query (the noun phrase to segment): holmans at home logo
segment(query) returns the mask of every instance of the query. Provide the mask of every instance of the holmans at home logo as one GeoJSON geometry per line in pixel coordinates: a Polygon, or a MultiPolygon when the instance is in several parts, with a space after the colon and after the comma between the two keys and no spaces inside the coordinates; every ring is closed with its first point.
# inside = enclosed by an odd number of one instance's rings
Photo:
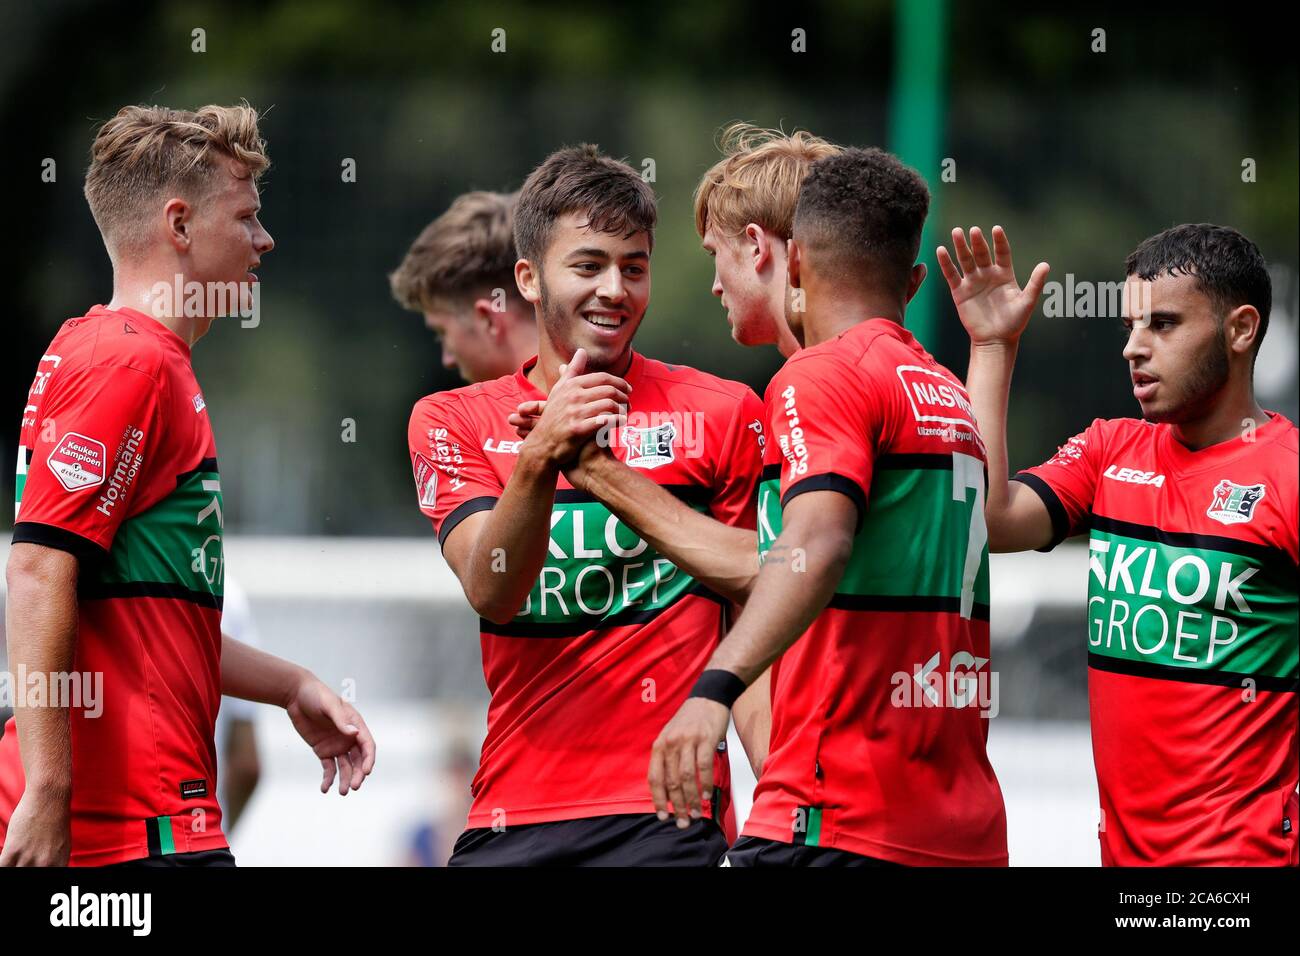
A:
{"type": "Polygon", "coordinates": [[[1227,525],[1247,522],[1251,520],[1256,504],[1265,496],[1265,487],[1263,483],[1252,485],[1239,485],[1224,478],[1215,486],[1211,504],[1206,513],[1208,517],[1227,525]]]}

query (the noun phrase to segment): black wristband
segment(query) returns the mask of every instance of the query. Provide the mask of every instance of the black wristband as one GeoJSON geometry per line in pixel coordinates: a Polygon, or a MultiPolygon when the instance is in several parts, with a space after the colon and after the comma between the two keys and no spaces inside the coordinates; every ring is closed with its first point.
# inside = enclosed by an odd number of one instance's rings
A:
{"type": "Polygon", "coordinates": [[[703,698],[720,703],[730,709],[736,700],[746,689],[746,684],[734,674],[722,669],[710,669],[704,671],[688,696],[694,698],[703,698]]]}

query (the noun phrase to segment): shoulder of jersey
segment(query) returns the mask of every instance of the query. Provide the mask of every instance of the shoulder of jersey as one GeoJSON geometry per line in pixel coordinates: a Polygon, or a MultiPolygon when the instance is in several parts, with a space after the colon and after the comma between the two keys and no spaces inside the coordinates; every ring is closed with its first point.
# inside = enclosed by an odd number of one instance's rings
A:
{"type": "Polygon", "coordinates": [[[61,358],[60,368],[104,369],[131,368],[157,379],[166,361],[166,348],[160,336],[148,329],[140,328],[140,321],[119,315],[105,315],[93,318],[86,316],[71,319],[64,323],[51,345],[52,349],[57,348],[61,358]]]}
{"type": "Polygon", "coordinates": [[[710,373],[684,365],[667,363],[643,356],[644,362],[642,377],[660,382],[666,387],[694,387],[717,393],[733,399],[738,399],[750,388],[744,383],[719,377],[710,373]]]}
{"type": "Polygon", "coordinates": [[[1297,424],[1282,416],[1286,421],[1286,426],[1278,440],[1281,445],[1291,451],[1300,451],[1300,429],[1298,429],[1297,424]]]}
{"type": "Polygon", "coordinates": [[[483,404],[496,404],[505,401],[514,402],[518,392],[518,386],[512,374],[486,382],[480,382],[432,393],[417,400],[413,411],[417,413],[422,409],[431,411],[436,408],[457,408],[467,410],[483,404]]]}
{"type": "Polygon", "coordinates": [[[828,370],[838,369],[847,372],[860,368],[864,358],[873,353],[871,347],[883,337],[890,341],[898,341],[884,335],[883,330],[873,329],[866,335],[846,342],[839,337],[808,348],[801,349],[788,359],[782,369],[802,366],[810,363],[828,370]]]}

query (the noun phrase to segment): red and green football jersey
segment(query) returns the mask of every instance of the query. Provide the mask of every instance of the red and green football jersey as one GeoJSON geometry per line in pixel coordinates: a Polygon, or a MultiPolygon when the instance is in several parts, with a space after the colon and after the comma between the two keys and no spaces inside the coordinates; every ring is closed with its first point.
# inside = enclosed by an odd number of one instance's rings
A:
{"type": "MultiPolygon", "coordinates": [[[[480,621],[484,675],[490,695],[487,732],[472,790],[469,828],[504,826],[653,811],[646,775],[653,741],[684,700],[724,633],[723,601],[658,553],[591,495],[577,491],[561,475],[555,495],[545,564],[520,613],[506,625],[480,621]]],[[[624,378],[633,386],[627,426],[612,437],[612,453],[694,508],[732,526],[753,528],[755,493],[760,469],[761,403],[749,388],[687,367],[667,365],[636,354],[624,378]]],[[[428,396],[415,405],[407,435],[419,504],[442,542],[467,515],[494,507],[512,472],[522,443],[506,419],[521,401],[544,397],[525,377],[535,358],[511,376],[428,396]]],[[[716,762],[715,820],[725,821],[730,809],[728,756],[721,752],[716,762]]]]}
{"type": "Polygon", "coordinates": [[[1088,662],[1092,738],[1101,807],[1099,835],[1103,865],[1282,865],[1300,862],[1296,839],[1298,626],[1297,605],[1297,428],[1275,412],[1269,421],[1232,440],[1193,452],[1174,439],[1172,426],[1131,419],[1096,420],[1046,463],[1015,476],[1041,495],[1053,519],[1054,545],[1071,534],[1089,534],[1088,662]]]}
{"type": "MultiPolygon", "coordinates": [[[[95,307],[84,317],[66,321],[42,357],[22,416],[13,543],[33,543],[70,552],[80,558],[74,674],[80,695],[67,686],[72,738],[71,865],[105,865],[153,855],[226,847],[216,789],[213,729],[220,699],[220,616],[223,570],[221,495],[212,430],[185,341],[152,318],[134,310],[95,307]]],[[[23,785],[16,730],[11,720],[0,743],[0,844],[23,785]]],[[[28,675],[14,690],[35,704],[33,680],[48,688],[44,675],[28,675]]]]}
{"type": "Polygon", "coordinates": [[[743,833],[772,840],[828,847],[908,865],[1006,865],[1007,847],[1004,802],[985,750],[991,699],[987,536],[984,523],[985,456],[965,389],[903,327],[886,319],[873,319],[790,358],[766,392],[767,436],[759,505],[759,548],[765,553],[782,529],[782,508],[804,491],[835,490],[853,499],[861,518],[849,563],[827,607],[773,667],[771,747],[743,833]]]}

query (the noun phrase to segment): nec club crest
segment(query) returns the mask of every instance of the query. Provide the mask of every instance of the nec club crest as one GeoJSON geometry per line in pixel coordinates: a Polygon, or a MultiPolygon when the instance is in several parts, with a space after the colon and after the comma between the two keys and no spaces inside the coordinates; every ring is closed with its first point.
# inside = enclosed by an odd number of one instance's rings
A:
{"type": "Polygon", "coordinates": [[[419,505],[422,510],[433,512],[435,506],[437,483],[437,472],[433,463],[417,452],[413,458],[413,471],[419,499],[419,505]]]}
{"type": "Polygon", "coordinates": [[[674,458],[673,443],[676,437],[675,423],[669,422],[656,426],[643,428],[635,427],[625,427],[622,432],[622,439],[627,451],[625,461],[629,466],[650,469],[672,462],[674,458]]]}
{"type": "Polygon", "coordinates": [[[74,432],[69,432],[62,437],[48,457],[47,462],[51,471],[66,491],[73,492],[98,486],[104,482],[106,453],[104,444],[96,440],[74,432]]]}
{"type": "Polygon", "coordinates": [[[1212,502],[1206,513],[1208,517],[1227,525],[1249,522],[1252,518],[1255,507],[1265,494],[1265,487],[1263,483],[1252,485],[1240,485],[1225,479],[1219,482],[1214,489],[1212,502]]]}

